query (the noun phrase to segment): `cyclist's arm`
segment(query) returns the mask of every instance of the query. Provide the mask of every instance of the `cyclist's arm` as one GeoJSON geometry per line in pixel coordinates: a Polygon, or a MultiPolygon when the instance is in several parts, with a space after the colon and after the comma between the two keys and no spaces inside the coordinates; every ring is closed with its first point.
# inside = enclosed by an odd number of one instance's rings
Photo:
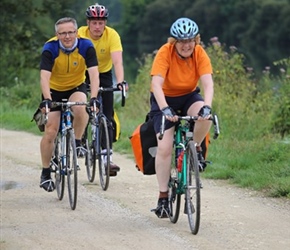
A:
{"type": "Polygon", "coordinates": [[[41,70],[40,73],[40,79],[41,89],[44,99],[48,99],[52,100],[50,92],[50,86],[49,81],[50,83],[51,72],[46,70],[41,70]]]}
{"type": "Polygon", "coordinates": [[[54,62],[52,56],[52,54],[48,51],[44,51],[41,56],[40,71],[40,80],[41,90],[44,97],[44,99],[50,99],[51,101],[50,86],[50,81],[51,73],[54,62]]]}
{"type": "Polygon", "coordinates": [[[91,67],[87,69],[88,71],[89,76],[90,80],[90,85],[91,97],[96,97],[98,93],[99,85],[99,75],[98,66],[94,66],[92,67],[91,67]]]}
{"type": "Polygon", "coordinates": [[[160,110],[168,106],[167,102],[166,101],[164,93],[162,89],[162,86],[164,82],[164,78],[162,76],[158,75],[153,75],[152,78],[151,82],[152,88],[153,93],[156,100],[160,109],[160,110]]]}
{"type": "Polygon", "coordinates": [[[214,86],[212,75],[210,74],[205,74],[200,77],[201,84],[203,88],[204,94],[204,105],[212,106],[213,95],[214,93],[214,89],[213,84],[214,86]]]}
{"type": "Polygon", "coordinates": [[[162,86],[164,82],[164,78],[160,75],[156,75],[152,76],[151,85],[152,83],[152,90],[155,98],[161,111],[162,111],[166,118],[167,119],[172,122],[174,122],[178,121],[178,117],[174,114],[173,110],[169,107],[166,101],[165,96],[163,91],[162,86]]]}
{"type": "Polygon", "coordinates": [[[122,83],[124,80],[124,73],[123,64],[122,51],[115,51],[111,53],[111,56],[114,67],[114,71],[116,76],[116,79],[117,83],[122,83]]]}
{"type": "Polygon", "coordinates": [[[98,63],[95,50],[93,47],[91,47],[87,50],[86,57],[86,62],[88,74],[89,74],[90,82],[91,97],[96,97],[98,93],[99,85],[99,78],[98,63]]]}

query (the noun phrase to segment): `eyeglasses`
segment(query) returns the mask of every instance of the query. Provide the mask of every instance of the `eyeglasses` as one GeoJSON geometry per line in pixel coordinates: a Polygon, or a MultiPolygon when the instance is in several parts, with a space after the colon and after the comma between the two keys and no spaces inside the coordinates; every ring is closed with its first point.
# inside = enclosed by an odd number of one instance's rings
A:
{"type": "Polygon", "coordinates": [[[177,40],[177,43],[179,43],[183,45],[189,43],[194,43],[195,41],[195,39],[193,38],[191,39],[181,40],[177,40]]]}
{"type": "Polygon", "coordinates": [[[62,32],[57,34],[61,37],[64,38],[67,36],[71,37],[77,32],[75,31],[71,31],[67,32],[62,32]]]}

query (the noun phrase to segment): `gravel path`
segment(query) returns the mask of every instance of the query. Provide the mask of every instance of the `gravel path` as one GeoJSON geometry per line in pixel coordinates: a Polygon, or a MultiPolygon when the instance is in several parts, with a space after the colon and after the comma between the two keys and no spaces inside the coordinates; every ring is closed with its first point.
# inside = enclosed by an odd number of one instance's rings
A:
{"type": "Polygon", "coordinates": [[[155,176],[144,176],[135,169],[133,159],[114,153],[114,159],[122,168],[117,177],[110,178],[110,185],[107,191],[102,191],[97,177],[93,184],[87,181],[84,162],[80,162],[78,202],[75,212],[70,209],[68,200],[67,189],[63,200],[59,201],[56,196],[56,192],[48,193],[39,187],[40,165],[39,145],[40,137],[26,133],[13,131],[1,130],[1,178],[0,182],[1,194],[1,227],[0,250],[27,250],[52,249],[71,250],[75,249],[122,250],[149,250],[194,249],[207,250],[257,250],[283,250],[290,249],[290,200],[265,198],[258,193],[232,186],[223,181],[203,180],[201,225],[198,235],[191,235],[186,216],[182,214],[176,224],[172,224],[168,219],[158,219],[149,209],[156,207],[157,195],[157,184],[155,176]]]}

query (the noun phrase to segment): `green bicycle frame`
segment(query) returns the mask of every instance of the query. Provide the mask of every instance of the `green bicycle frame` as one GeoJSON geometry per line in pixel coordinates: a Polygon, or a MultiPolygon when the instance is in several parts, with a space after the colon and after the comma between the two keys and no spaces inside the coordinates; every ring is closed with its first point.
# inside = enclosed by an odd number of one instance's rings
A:
{"type": "Polygon", "coordinates": [[[174,142],[175,152],[175,157],[179,157],[177,156],[176,156],[178,149],[181,153],[182,150],[184,152],[182,162],[182,166],[181,171],[178,171],[177,166],[177,162],[175,162],[175,167],[177,171],[177,175],[178,179],[180,182],[176,190],[177,194],[184,194],[187,182],[186,178],[187,172],[186,170],[187,166],[187,158],[186,147],[189,141],[192,140],[193,133],[190,130],[189,126],[189,122],[185,121],[185,122],[180,121],[178,125],[176,125],[175,132],[174,142]]]}

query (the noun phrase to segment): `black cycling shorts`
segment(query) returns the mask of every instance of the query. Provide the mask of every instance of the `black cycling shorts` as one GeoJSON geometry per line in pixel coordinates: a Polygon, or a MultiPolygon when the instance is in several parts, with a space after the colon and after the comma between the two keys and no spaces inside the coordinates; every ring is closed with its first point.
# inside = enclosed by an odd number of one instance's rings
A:
{"type": "MultiPolygon", "coordinates": [[[[57,91],[52,89],[50,90],[51,92],[52,101],[56,102],[60,102],[64,100],[64,99],[68,100],[73,93],[78,92],[82,92],[86,94],[87,96],[87,88],[85,83],[82,83],[82,84],[75,88],[71,90],[65,91],[57,91]]],[[[50,109],[51,113],[53,111],[60,111],[61,109],[61,107],[59,105],[58,107],[52,108],[50,109]]],[[[42,101],[44,98],[42,94],[42,96],[42,101]]]]}
{"type": "MultiPolygon", "coordinates": [[[[182,96],[174,97],[165,97],[167,104],[174,110],[177,115],[179,115],[183,116],[188,115],[187,112],[191,105],[196,102],[199,101],[204,101],[203,97],[200,94],[200,88],[198,87],[197,86],[196,90],[188,94],[182,96]]],[[[156,134],[160,132],[160,129],[162,117],[162,112],[159,107],[153,93],[151,93],[150,100],[151,108],[150,113],[150,117],[153,119],[154,123],[154,129],[156,134]]],[[[166,130],[174,126],[176,123],[171,122],[167,120],[166,119],[165,126],[165,130],[166,130]]]]}

